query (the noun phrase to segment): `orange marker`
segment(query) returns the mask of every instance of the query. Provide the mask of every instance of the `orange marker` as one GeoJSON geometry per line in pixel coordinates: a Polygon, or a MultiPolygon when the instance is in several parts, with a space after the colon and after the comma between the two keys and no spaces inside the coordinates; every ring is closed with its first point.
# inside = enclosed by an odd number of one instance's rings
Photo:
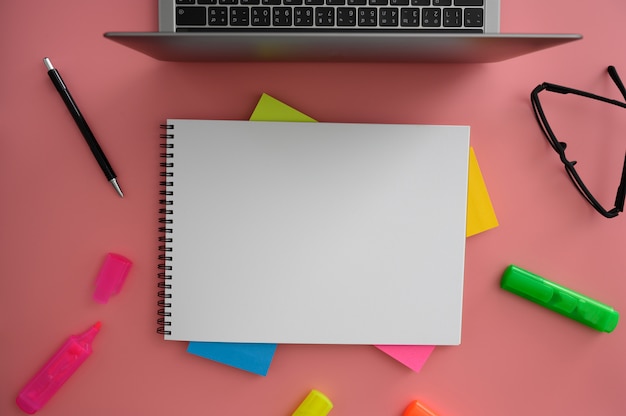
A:
{"type": "Polygon", "coordinates": [[[437,416],[435,413],[419,402],[420,401],[414,400],[416,401],[411,402],[403,412],[402,416],[437,416]]]}

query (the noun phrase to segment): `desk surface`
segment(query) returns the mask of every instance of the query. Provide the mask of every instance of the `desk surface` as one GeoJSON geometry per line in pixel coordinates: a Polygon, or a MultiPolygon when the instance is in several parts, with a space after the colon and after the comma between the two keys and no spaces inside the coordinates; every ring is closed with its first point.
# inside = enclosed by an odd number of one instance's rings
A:
{"type": "MultiPolygon", "coordinates": [[[[558,159],[538,129],[528,100],[532,87],[545,80],[620,98],[605,69],[611,63],[626,75],[626,58],[617,44],[624,36],[625,2],[606,1],[567,10],[568,0],[502,0],[502,31],[583,33],[582,41],[500,63],[483,65],[357,64],[202,64],[158,62],[101,37],[105,31],[156,30],[156,0],[92,2],[64,0],[38,3],[4,2],[0,9],[2,163],[3,195],[1,255],[4,317],[0,341],[0,415],[21,414],[13,402],[19,390],[69,334],[83,330],[99,319],[104,323],[92,357],[42,411],[43,415],[207,414],[276,416],[289,414],[313,387],[325,392],[336,405],[331,415],[399,415],[409,402],[418,397],[445,416],[626,414],[625,323],[610,334],[601,334],[501,290],[498,281],[506,265],[513,263],[606,302],[626,314],[626,260],[623,249],[626,214],[608,221],[585,204],[569,182],[558,159]],[[501,226],[467,240],[462,346],[437,348],[420,373],[414,373],[371,346],[279,346],[267,377],[253,375],[187,354],[183,343],[165,342],[155,333],[159,147],[159,124],[170,118],[247,119],[263,91],[322,121],[471,125],[471,138],[501,226]],[[61,72],[118,175],[126,197],[120,200],[104,179],[45,72],[42,57],[49,56],[61,72]],[[95,277],[106,252],[121,252],[135,262],[122,292],[104,306],[91,301],[95,277]]],[[[586,109],[586,103],[567,99],[554,104],[553,118],[564,120],[564,129],[588,115],[592,123],[571,129],[571,142],[577,141],[581,169],[602,200],[612,206],[626,144],[624,111],[586,109]]]]}

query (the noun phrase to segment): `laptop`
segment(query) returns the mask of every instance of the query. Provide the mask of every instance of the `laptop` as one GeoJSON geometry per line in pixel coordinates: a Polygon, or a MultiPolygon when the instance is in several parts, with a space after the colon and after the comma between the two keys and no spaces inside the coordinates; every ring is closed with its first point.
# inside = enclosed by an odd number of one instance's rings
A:
{"type": "Polygon", "coordinates": [[[349,62],[436,62],[469,63],[496,62],[581,39],[580,34],[500,34],[500,0],[158,0],[159,32],[106,32],[105,37],[157,59],[167,61],[226,61],[349,62]]]}

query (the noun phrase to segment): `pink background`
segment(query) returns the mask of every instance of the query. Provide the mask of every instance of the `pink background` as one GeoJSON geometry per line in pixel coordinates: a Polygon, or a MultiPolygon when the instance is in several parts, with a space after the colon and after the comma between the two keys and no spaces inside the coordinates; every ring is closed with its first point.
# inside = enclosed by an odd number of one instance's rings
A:
{"type": "MultiPolygon", "coordinates": [[[[622,322],[612,334],[599,333],[500,290],[498,281],[506,265],[514,263],[626,311],[625,246],[626,214],[608,221],[591,209],[570,185],[557,156],[540,133],[530,108],[529,93],[539,82],[550,81],[620,98],[605,69],[611,63],[626,77],[626,56],[623,52],[625,1],[603,0],[568,8],[569,0],[502,0],[502,32],[573,32],[585,35],[581,41],[500,63],[483,65],[379,64],[203,64],[158,62],[103,38],[103,31],[156,31],[156,0],[90,2],[74,0],[27,2],[11,0],[0,4],[0,102],[2,209],[0,216],[3,314],[0,335],[0,415],[21,414],[14,402],[19,390],[70,334],[81,332],[100,319],[104,324],[88,361],[40,413],[47,415],[205,414],[274,416],[290,414],[312,387],[323,391],[336,404],[332,416],[399,415],[410,401],[419,398],[443,416],[602,415],[626,415],[626,331],[622,322]],[[501,226],[467,240],[462,346],[437,348],[420,373],[414,373],[371,346],[279,346],[267,377],[253,375],[187,354],[183,343],[165,342],[156,333],[159,124],[169,118],[247,119],[263,91],[321,121],[448,124],[470,124],[471,138],[501,226]],[[59,68],[117,173],[127,198],[120,199],[105,180],[46,73],[42,60],[46,55],[59,68]],[[122,292],[104,306],[91,300],[96,276],[106,252],[119,252],[135,262],[122,292]]],[[[546,97],[546,104],[554,103],[553,118],[571,130],[571,150],[579,153],[581,173],[607,206],[612,207],[626,144],[626,111],[592,107],[568,97],[546,97]]]]}

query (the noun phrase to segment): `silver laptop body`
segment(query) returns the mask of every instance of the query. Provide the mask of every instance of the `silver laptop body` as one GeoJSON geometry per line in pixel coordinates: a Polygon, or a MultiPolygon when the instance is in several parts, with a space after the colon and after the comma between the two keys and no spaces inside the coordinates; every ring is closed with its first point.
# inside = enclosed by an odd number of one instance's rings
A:
{"type": "Polygon", "coordinates": [[[420,62],[477,63],[501,61],[583,38],[578,34],[500,34],[500,0],[159,0],[159,32],[107,32],[105,37],[159,60],[170,61],[213,62],[220,61],[245,62],[257,61],[308,62],[420,62]],[[303,23],[302,11],[310,14],[303,23]],[[464,23],[458,27],[459,19],[464,23]]]}

